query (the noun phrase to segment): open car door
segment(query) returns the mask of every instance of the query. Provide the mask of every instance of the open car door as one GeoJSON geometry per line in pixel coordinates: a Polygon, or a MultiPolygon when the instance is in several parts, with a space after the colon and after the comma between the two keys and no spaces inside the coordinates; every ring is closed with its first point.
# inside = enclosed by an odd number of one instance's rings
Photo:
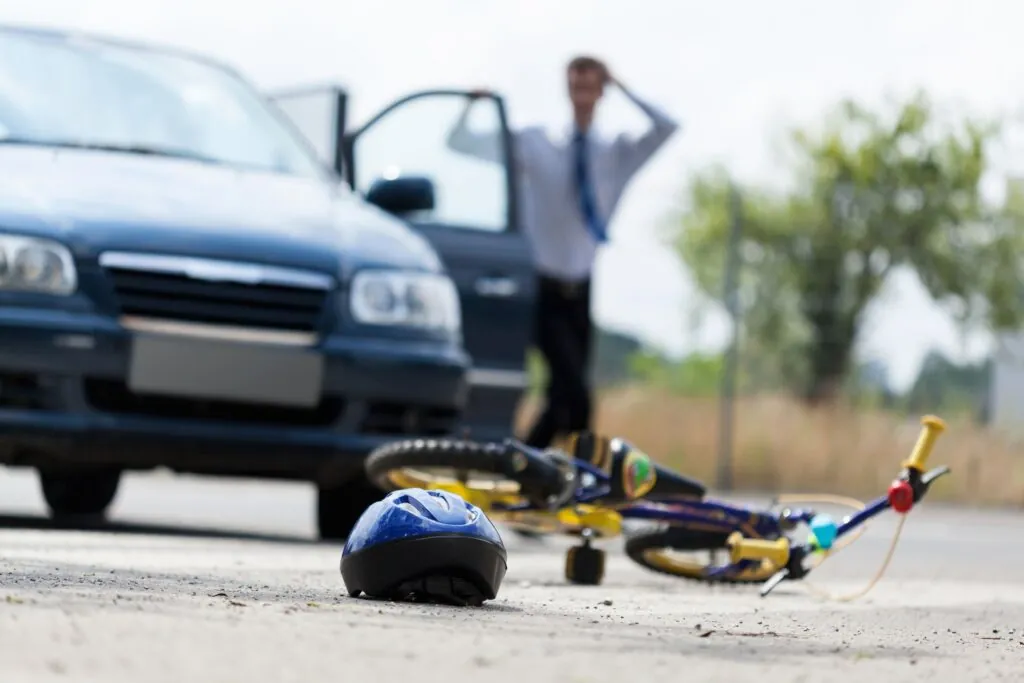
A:
{"type": "Polygon", "coordinates": [[[386,210],[405,219],[435,246],[459,290],[462,307],[464,344],[473,361],[470,392],[464,426],[475,439],[500,439],[511,435],[515,414],[527,383],[524,357],[531,338],[535,284],[529,247],[517,224],[516,179],[513,172],[512,141],[502,100],[494,95],[475,99],[464,91],[431,91],[412,94],[393,103],[356,130],[346,134],[343,173],[352,188],[386,210]],[[490,151],[484,159],[457,151],[449,142],[449,134],[472,101],[468,125],[490,151]],[[402,199],[411,187],[418,193],[411,203],[402,199]],[[433,199],[422,203],[424,192],[433,199]]]}

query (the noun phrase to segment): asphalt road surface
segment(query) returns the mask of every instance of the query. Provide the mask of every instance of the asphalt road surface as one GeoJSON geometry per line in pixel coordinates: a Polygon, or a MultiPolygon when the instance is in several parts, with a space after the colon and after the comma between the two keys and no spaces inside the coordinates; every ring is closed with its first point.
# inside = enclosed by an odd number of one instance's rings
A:
{"type": "MultiPolygon", "coordinates": [[[[865,598],[848,603],[823,601],[798,582],[786,584],[764,600],[752,588],[710,588],[656,575],[630,563],[612,542],[605,583],[597,587],[570,587],[562,580],[564,540],[530,541],[509,535],[510,569],[498,599],[477,609],[387,603],[346,597],[338,570],[340,546],[313,542],[313,493],[306,486],[154,475],[128,477],[116,502],[110,527],[102,530],[60,530],[47,523],[32,474],[0,469],[0,680],[4,683],[206,683],[433,681],[621,682],[864,681],[1021,681],[1024,669],[1024,513],[967,511],[925,504],[908,519],[896,557],[884,580],[865,598]]],[[[874,524],[864,538],[807,580],[822,589],[847,593],[863,586],[884,556],[894,527],[894,515],[874,524]]]]}

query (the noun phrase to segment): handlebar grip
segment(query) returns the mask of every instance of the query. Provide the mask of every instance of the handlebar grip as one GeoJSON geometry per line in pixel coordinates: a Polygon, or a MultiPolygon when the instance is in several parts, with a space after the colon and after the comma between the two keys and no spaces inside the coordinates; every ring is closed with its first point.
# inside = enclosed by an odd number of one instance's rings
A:
{"type": "Polygon", "coordinates": [[[925,469],[927,461],[938,438],[946,428],[945,422],[936,416],[928,415],[921,419],[922,429],[910,457],[903,463],[903,467],[921,472],[925,469]]]}
{"type": "Polygon", "coordinates": [[[728,538],[726,544],[730,554],[730,562],[734,564],[742,560],[768,560],[778,567],[784,566],[788,563],[790,554],[789,540],[785,538],[774,540],[750,539],[744,537],[741,532],[733,532],[728,538]]]}

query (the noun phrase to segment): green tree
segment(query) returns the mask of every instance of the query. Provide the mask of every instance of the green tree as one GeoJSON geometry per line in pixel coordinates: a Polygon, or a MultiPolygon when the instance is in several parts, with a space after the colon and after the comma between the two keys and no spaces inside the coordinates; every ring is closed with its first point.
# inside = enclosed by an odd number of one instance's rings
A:
{"type": "Polygon", "coordinates": [[[934,299],[947,304],[964,325],[986,321],[999,329],[1020,322],[1018,249],[1021,241],[1015,212],[992,209],[981,200],[979,185],[999,125],[972,119],[946,120],[923,93],[897,104],[890,115],[876,113],[847,100],[830,113],[820,130],[793,130],[789,139],[794,162],[788,191],[739,186],[722,168],[711,168],[694,177],[687,189],[687,207],[673,227],[673,242],[703,291],[720,300],[731,216],[730,191],[736,187],[742,199],[741,275],[739,282],[744,349],[755,351],[765,374],[785,378],[812,403],[836,396],[850,367],[863,315],[895,268],[911,267],[934,299]]]}

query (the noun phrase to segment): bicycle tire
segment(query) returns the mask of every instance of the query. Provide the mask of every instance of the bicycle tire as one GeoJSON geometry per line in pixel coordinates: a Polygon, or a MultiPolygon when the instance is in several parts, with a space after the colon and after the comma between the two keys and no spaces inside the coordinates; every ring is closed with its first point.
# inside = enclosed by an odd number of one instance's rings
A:
{"type": "Polygon", "coordinates": [[[402,469],[429,468],[446,468],[497,475],[518,486],[518,494],[531,502],[540,503],[559,491],[563,485],[562,471],[554,464],[533,459],[523,468],[521,454],[511,447],[500,443],[480,442],[462,439],[434,438],[430,439],[409,439],[392,442],[377,448],[367,458],[364,466],[367,477],[382,490],[389,491],[397,488],[391,474],[402,469]]]}
{"type": "Polygon", "coordinates": [[[707,584],[749,585],[763,583],[775,570],[769,571],[758,568],[743,576],[714,578],[707,578],[703,573],[709,564],[679,562],[667,559],[664,555],[660,556],[656,553],[672,550],[691,551],[701,551],[726,550],[726,542],[728,537],[726,533],[689,529],[679,526],[670,526],[631,535],[625,542],[625,552],[632,561],[649,570],[658,573],[707,584]],[[663,557],[660,561],[654,558],[663,557]]]}

